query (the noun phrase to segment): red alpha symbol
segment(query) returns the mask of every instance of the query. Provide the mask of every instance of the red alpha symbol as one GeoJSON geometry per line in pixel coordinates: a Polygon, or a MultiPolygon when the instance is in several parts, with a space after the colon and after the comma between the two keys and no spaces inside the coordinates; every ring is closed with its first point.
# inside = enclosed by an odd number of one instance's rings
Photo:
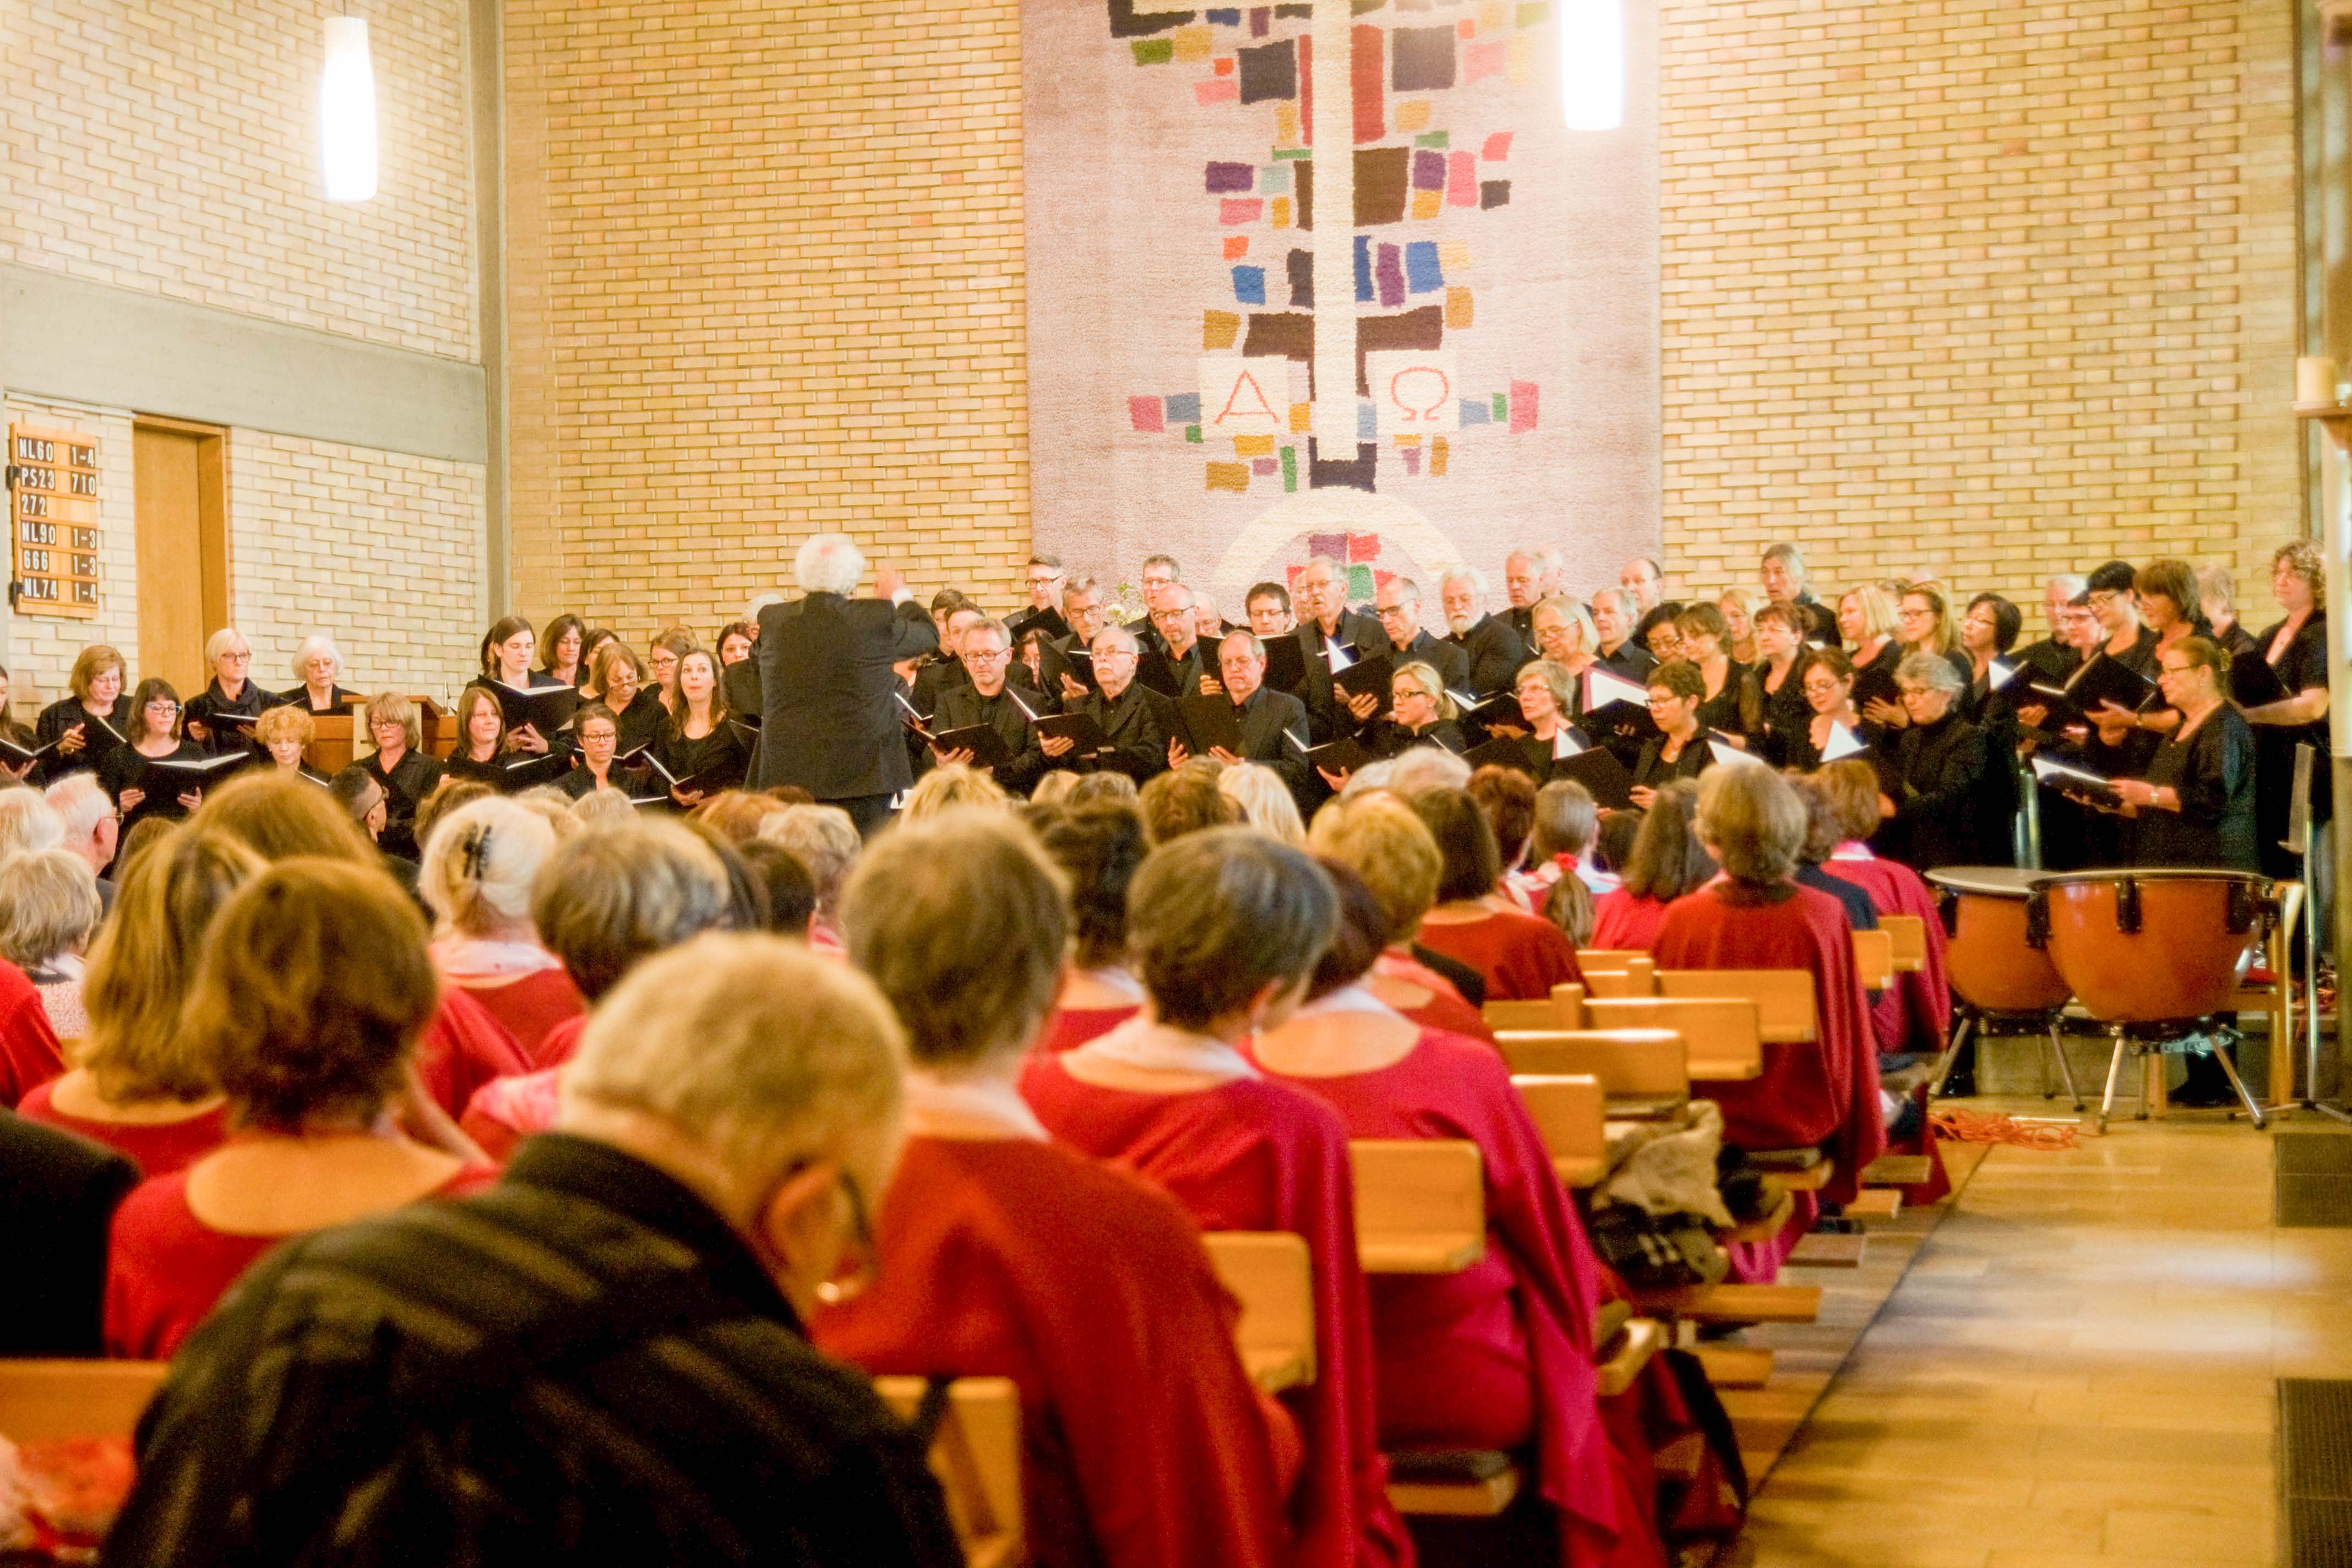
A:
{"type": "Polygon", "coordinates": [[[1450,380],[1441,369],[1426,364],[1405,368],[1391,376],[1391,398],[1402,414],[1402,422],[1433,421],[1450,394],[1450,380]],[[1424,377],[1434,382],[1433,389],[1423,384],[1408,395],[1405,384],[1424,377]]]}
{"type": "Polygon", "coordinates": [[[1256,410],[1246,408],[1240,409],[1241,417],[1261,417],[1279,423],[1280,418],[1251,373],[1244,369],[1237,374],[1224,406],[1213,423],[1223,423],[1234,414],[1242,388],[1246,385],[1255,399],[1256,410]]]}

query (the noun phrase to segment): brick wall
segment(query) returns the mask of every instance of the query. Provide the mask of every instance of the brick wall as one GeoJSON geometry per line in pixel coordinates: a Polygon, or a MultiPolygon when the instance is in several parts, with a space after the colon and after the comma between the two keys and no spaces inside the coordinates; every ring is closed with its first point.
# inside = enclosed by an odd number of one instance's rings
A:
{"type": "Polygon", "coordinates": [[[2294,343],[2292,19],[2220,0],[2149,6],[2121,0],[1664,0],[1662,111],[1664,530],[1686,586],[1751,583],[1762,544],[1790,533],[1805,541],[1820,584],[1931,571],[1960,585],[2037,596],[2036,579],[2116,555],[2236,562],[2250,619],[2263,619],[2268,548],[2301,531],[2295,433],[2285,418],[2294,343]]]}
{"type": "Polygon", "coordinates": [[[920,587],[961,581],[1010,606],[1028,545],[1017,5],[1006,0],[911,9],[885,0],[830,0],[783,9],[752,0],[513,0],[507,9],[512,525],[518,605],[535,616],[574,608],[637,639],[675,619],[709,632],[757,592],[788,584],[791,552],[812,531],[845,529],[903,564],[920,587]]]}

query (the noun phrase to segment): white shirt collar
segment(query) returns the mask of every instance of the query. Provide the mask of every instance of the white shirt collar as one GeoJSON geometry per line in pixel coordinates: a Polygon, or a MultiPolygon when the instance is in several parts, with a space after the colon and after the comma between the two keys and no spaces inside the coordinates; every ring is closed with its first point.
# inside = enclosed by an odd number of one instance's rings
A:
{"type": "Polygon", "coordinates": [[[954,1139],[1007,1139],[1037,1142],[1049,1142],[1048,1132],[1011,1081],[955,1079],[925,1068],[910,1068],[906,1078],[908,1131],[914,1135],[954,1139]]]}

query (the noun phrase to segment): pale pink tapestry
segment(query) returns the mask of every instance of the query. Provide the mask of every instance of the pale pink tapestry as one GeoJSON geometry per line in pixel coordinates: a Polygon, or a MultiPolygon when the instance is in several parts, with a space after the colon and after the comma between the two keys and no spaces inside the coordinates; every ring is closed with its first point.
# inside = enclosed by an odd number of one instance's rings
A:
{"type": "Polygon", "coordinates": [[[1559,544],[1579,589],[1613,582],[1619,561],[1658,550],[1660,443],[1655,11],[1646,0],[1625,5],[1625,123],[1615,131],[1567,131],[1560,104],[1559,0],[1359,0],[1319,27],[1347,40],[1345,61],[1316,63],[1317,3],[1149,12],[1129,0],[1029,0],[1023,9],[1032,504],[1036,545],[1113,584],[1130,582],[1144,553],[1165,550],[1236,619],[1248,584],[1297,571],[1311,551],[1345,555],[1358,601],[1390,572],[1417,576],[1433,605],[1437,572],[1458,562],[1482,567],[1498,589],[1504,554],[1522,543],[1559,544]],[[1352,144],[1341,174],[1317,179],[1317,89],[1334,94],[1322,121],[1352,144]]]}

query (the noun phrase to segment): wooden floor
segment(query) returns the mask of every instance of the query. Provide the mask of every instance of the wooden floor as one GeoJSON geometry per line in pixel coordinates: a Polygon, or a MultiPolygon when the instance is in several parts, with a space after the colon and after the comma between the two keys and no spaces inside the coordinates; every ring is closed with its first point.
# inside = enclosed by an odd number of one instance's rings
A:
{"type": "MultiPolygon", "coordinates": [[[[2352,1230],[2274,1230],[2267,1136],[2200,1112],[2158,1122],[2118,1121],[2111,1135],[2058,1153],[1994,1147],[1916,1250],[1908,1269],[1764,1481],[1735,1560],[1769,1568],[2074,1568],[2274,1562],[2273,1378],[2352,1375],[2352,1230]]],[[[2051,1114],[2038,1100],[1969,1101],[1977,1109],[2051,1114]]],[[[1727,1399],[1749,1430],[1761,1412],[1739,1405],[1781,1394],[1778,1388],[1727,1399]]],[[[1885,1266],[1896,1265],[1900,1242],[1891,1235],[1885,1266]]]]}

